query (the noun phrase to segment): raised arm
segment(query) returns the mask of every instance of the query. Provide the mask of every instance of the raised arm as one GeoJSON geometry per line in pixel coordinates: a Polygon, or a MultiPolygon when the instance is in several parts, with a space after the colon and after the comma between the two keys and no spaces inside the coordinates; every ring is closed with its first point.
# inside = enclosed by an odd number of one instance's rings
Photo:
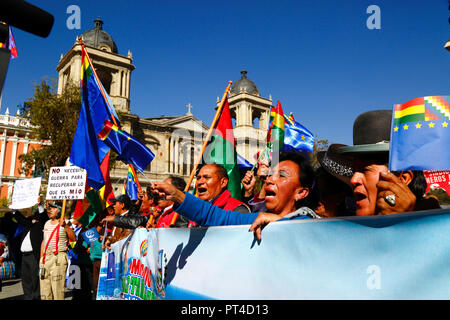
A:
{"type": "Polygon", "coordinates": [[[151,189],[161,197],[164,197],[168,200],[175,202],[173,210],[184,217],[201,225],[202,226],[237,225],[251,224],[257,216],[257,213],[242,213],[234,211],[230,211],[224,210],[210,203],[197,198],[189,193],[180,191],[168,183],[160,182],[154,182],[151,189]]]}

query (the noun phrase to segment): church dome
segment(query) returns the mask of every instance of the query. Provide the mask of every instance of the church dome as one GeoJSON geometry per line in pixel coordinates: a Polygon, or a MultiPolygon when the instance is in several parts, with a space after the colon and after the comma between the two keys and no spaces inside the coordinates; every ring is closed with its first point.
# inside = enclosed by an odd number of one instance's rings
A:
{"type": "Polygon", "coordinates": [[[241,74],[241,79],[238,80],[231,86],[230,93],[235,94],[243,93],[247,93],[259,96],[259,91],[255,83],[247,78],[247,71],[242,69],[241,74]]]}
{"type": "Polygon", "coordinates": [[[94,22],[94,28],[87,31],[82,34],[82,38],[84,43],[89,46],[93,47],[109,52],[118,53],[117,47],[114,41],[110,35],[102,29],[103,21],[98,17],[94,22]]]}

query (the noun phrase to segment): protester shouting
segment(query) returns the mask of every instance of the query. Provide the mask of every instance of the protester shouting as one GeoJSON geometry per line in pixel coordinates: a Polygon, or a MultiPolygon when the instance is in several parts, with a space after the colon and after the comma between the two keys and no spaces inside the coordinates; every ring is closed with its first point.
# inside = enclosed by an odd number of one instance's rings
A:
{"type": "Polygon", "coordinates": [[[353,133],[354,146],[341,146],[334,151],[341,156],[352,162],[353,175],[350,180],[356,205],[356,215],[360,216],[392,214],[418,210],[440,208],[433,202],[428,203],[423,197],[427,186],[423,171],[409,170],[394,172],[389,172],[389,156],[392,110],[374,110],[359,115],[354,122],[353,133]]]}
{"type": "MultiPolygon", "coordinates": [[[[272,213],[261,213],[262,216],[269,216],[271,220],[286,219],[318,218],[312,209],[317,206],[317,201],[312,195],[312,190],[314,179],[314,172],[308,161],[300,153],[288,152],[280,155],[280,161],[274,168],[267,178],[265,191],[266,193],[265,199],[267,209],[272,213]]],[[[196,222],[202,226],[232,225],[251,224],[257,217],[259,213],[248,213],[244,214],[234,211],[227,211],[195,197],[189,193],[183,192],[164,182],[154,182],[152,185],[153,192],[160,196],[175,202],[174,210],[188,219],[196,222]]],[[[256,232],[257,239],[260,238],[256,232]]],[[[264,221],[259,228],[265,223],[264,221]]],[[[257,230],[255,228],[250,231],[257,230]]]]}
{"type": "Polygon", "coordinates": [[[196,177],[196,190],[198,198],[203,200],[208,201],[222,209],[235,211],[243,213],[247,213],[251,211],[246,204],[232,197],[230,191],[227,190],[229,179],[226,169],[221,164],[211,163],[202,166],[196,177]]]}

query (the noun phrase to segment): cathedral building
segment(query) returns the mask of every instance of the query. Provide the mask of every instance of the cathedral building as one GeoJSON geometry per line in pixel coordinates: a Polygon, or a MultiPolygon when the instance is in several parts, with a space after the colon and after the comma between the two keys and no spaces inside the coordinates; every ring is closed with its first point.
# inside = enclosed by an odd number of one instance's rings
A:
{"type": "MultiPolygon", "coordinates": [[[[103,21],[98,18],[94,22],[94,27],[82,34],[82,40],[86,47],[95,69],[117,112],[121,112],[121,121],[122,129],[132,135],[147,146],[155,155],[154,159],[142,175],[138,173],[138,177],[142,186],[148,185],[150,181],[162,180],[172,175],[178,176],[187,180],[197,159],[209,128],[192,114],[190,104],[185,115],[142,118],[132,112],[132,105],[130,97],[130,86],[132,73],[135,68],[131,52],[126,55],[121,55],[116,44],[113,39],[103,28],[103,21]]],[[[255,154],[264,147],[272,102],[271,97],[265,98],[261,96],[255,83],[247,78],[247,71],[243,70],[240,78],[232,84],[228,97],[231,115],[234,127],[234,134],[237,144],[237,152],[252,164],[256,162],[255,154]]],[[[68,82],[80,83],[81,73],[81,44],[77,39],[71,48],[61,57],[56,69],[58,73],[58,93],[61,93],[68,82]]],[[[128,171],[128,166],[118,161],[110,172],[114,193],[120,193],[128,171]]],[[[211,112],[215,112],[220,102],[218,98],[216,105],[211,105],[211,112]]]]}

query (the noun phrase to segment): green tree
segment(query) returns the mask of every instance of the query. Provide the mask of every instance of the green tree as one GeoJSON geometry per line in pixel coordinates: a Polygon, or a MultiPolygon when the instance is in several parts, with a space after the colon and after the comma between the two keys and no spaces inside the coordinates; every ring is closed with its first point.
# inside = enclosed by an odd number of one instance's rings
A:
{"type": "Polygon", "coordinates": [[[40,175],[47,177],[49,168],[55,166],[64,166],[66,161],[70,154],[73,138],[76,129],[81,103],[80,90],[78,85],[72,84],[68,84],[60,95],[57,94],[57,88],[55,79],[43,80],[35,87],[34,95],[25,102],[21,110],[24,118],[29,120],[32,127],[32,133],[35,139],[51,142],[38,149],[34,149],[21,156],[21,159],[24,164],[24,169],[27,173],[31,173],[31,169],[35,166],[34,176],[40,175]]]}

